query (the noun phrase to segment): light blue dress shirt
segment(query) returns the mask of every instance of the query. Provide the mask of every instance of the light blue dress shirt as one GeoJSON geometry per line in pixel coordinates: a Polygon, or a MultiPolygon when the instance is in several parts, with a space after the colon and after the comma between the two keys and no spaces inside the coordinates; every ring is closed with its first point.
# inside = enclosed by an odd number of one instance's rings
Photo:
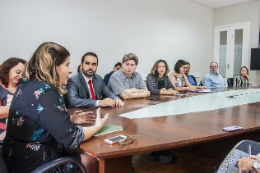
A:
{"type": "Polygon", "coordinates": [[[207,73],[203,78],[202,81],[202,85],[207,87],[208,88],[217,88],[226,87],[225,81],[224,81],[223,77],[219,74],[215,74],[211,72],[207,73]]]}

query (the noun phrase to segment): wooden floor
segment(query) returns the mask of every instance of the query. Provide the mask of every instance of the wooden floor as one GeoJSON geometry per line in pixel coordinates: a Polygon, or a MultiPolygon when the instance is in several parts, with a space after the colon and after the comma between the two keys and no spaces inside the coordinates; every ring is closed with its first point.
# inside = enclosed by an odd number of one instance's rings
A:
{"type": "Polygon", "coordinates": [[[193,155],[179,153],[175,153],[178,158],[178,162],[174,164],[170,163],[164,164],[162,164],[156,161],[151,161],[148,156],[149,154],[150,153],[147,153],[143,154],[134,155],[132,162],[133,160],[134,173],[214,173],[221,162],[221,161],[193,155]]]}

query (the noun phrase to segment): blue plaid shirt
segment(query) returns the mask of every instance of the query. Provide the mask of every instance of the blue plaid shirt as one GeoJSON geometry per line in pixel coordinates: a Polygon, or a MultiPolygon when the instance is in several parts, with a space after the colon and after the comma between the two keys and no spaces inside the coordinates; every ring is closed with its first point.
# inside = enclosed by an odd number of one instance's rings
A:
{"type": "Polygon", "coordinates": [[[202,85],[207,87],[208,88],[217,88],[226,87],[225,81],[224,81],[223,77],[219,74],[215,74],[211,72],[207,73],[203,78],[202,81],[202,85]]]}

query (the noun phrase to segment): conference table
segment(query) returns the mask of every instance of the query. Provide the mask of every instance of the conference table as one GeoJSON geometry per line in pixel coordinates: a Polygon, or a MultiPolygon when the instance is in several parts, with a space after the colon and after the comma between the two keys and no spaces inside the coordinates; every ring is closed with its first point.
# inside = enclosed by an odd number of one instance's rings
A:
{"type": "MultiPolygon", "coordinates": [[[[150,100],[146,98],[124,100],[125,106],[121,108],[113,108],[109,107],[101,109],[101,115],[110,114],[105,124],[106,125],[110,124],[123,126],[123,131],[108,134],[91,138],[80,145],[80,148],[86,151],[99,159],[99,173],[132,173],[132,155],[168,149],[178,148],[192,145],[214,140],[218,140],[236,135],[259,130],[260,128],[260,102],[252,103],[208,111],[196,112],[181,114],[172,116],[170,115],[158,117],[138,118],[131,119],[119,116],[120,115],[125,113],[152,106],[157,104],[185,98],[186,97],[200,96],[207,93],[200,93],[188,92],[187,96],[181,97],[169,95],[152,95],[151,97],[160,99],[156,101],[150,100]],[[118,144],[113,145],[109,145],[103,142],[105,139],[114,137],[118,135],[129,135],[138,134],[138,138],[131,144],[123,146],[118,144]],[[222,128],[233,125],[237,125],[243,127],[243,130],[232,132],[226,132],[222,130],[222,128]]],[[[212,89],[212,93],[242,89],[248,89],[250,88],[234,87],[229,88],[212,89]]],[[[91,111],[95,111],[94,109],[82,108],[74,108],[68,110],[71,115],[75,110],[91,111]]]]}

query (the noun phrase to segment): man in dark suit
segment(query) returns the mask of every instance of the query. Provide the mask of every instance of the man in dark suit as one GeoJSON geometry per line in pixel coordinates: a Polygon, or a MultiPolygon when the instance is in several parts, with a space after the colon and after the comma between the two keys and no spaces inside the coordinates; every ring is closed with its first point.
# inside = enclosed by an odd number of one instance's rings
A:
{"type": "Polygon", "coordinates": [[[124,102],[120,98],[113,94],[109,88],[105,84],[101,76],[95,74],[98,66],[98,58],[96,54],[92,52],[87,52],[89,53],[84,54],[81,61],[82,70],[78,73],[69,79],[67,87],[68,91],[67,95],[68,99],[68,108],[83,107],[93,108],[100,107],[105,107],[109,106],[114,108],[115,106],[120,107],[124,106],[124,102]]]}

